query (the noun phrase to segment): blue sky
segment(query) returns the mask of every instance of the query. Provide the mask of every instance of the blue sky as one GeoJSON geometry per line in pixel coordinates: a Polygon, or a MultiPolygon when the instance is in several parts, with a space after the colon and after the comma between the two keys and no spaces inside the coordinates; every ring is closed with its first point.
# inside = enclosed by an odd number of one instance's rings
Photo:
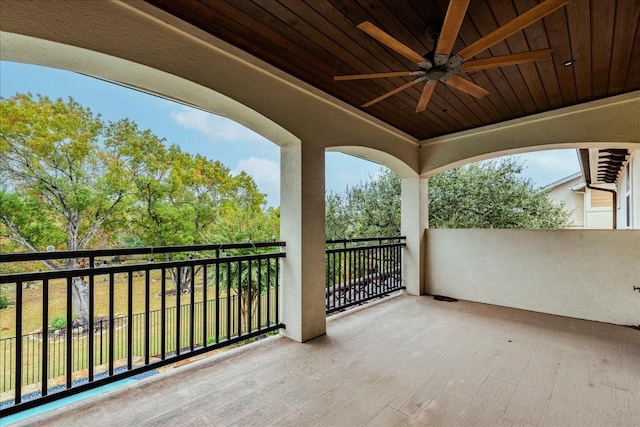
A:
{"type": "MultiPolygon", "coordinates": [[[[253,177],[262,192],[266,193],[271,206],[279,205],[279,147],[252,131],[228,119],[143,93],[89,77],[66,71],[31,65],[0,61],[0,97],[8,98],[19,92],[45,95],[51,98],[71,98],[102,116],[103,120],[112,121],[128,118],[137,123],[140,128],[149,129],[155,134],[191,153],[199,153],[213,160],[219,160],[233,172],[245,171],[253,177]]],[[[537,186],[543,186],[579,171],[575,150],[556,150],[528,154],[519,156],[525,161],[524,175],[531,178],[537,186]]],[[[355,185],[375,174],[382,166],[340,153],[326,152],[326,190],[343,191],[346,187],[355,185]]]]}

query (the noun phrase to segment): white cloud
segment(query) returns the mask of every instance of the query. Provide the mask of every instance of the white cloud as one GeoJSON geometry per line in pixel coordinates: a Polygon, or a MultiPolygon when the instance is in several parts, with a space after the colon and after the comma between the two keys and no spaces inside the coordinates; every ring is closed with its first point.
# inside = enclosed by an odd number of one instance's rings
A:
{"type": "Polygon", "coordinates": [[[232,142],[244,142],[255,141],[268,142],[268,140],[255,132],[227,118],[200,110],[182,106],[179,111],[173,111],[171,114],[172,119],[179,125],[186,129],[190,129],[195,130],[211,138],[215,141],[232,142]]]}
{"type": "Polygon", "coordinates": [[[243,171],[250,175],[257,184],[260,191],[267,194],[268,204],[271,206],[278,206],[280,198],[280,167],[277,162],[263,158],[249,157],[251,158],[241,159],[232,173],[236,175],[243,171]]]}
{"type": "Polygon", "coordinates": [[[553,150],[534,152],[515,156],[524,161],[525,170],[523,171],[523,175],[529,177],[539,186],[543,186],[561,179],[580,171],[580,167],[578,161],[575,148],[565,150],[553,150]]]}

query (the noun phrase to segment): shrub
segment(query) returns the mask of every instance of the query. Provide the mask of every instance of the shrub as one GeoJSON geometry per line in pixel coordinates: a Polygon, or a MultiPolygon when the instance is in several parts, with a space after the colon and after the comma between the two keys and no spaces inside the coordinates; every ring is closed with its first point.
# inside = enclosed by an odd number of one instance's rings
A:
{"type": "Polygon", "coordinates": [[[8,307],[11,305],[11,301],[8,298],[3,291],[0,290],[0,309],[3,309],[8,307]]]}
{"type": "Polygon", "coordinates": [[[54,318],[52,322],[51,323],[51,328],[54,330],[58,330],[62,328],[66,325],[66,318],[63,316],[59,316],[55,318],[54,318]]]}

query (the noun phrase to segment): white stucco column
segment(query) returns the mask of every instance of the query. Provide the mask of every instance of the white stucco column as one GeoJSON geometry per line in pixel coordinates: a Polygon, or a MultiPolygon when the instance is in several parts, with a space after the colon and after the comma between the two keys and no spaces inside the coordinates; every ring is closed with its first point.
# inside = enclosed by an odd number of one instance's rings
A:
{"type": "Polygon", "coordinates": [[[303,342],[326,333],[325,292],[325,158],[324,147],[307,144],[281,146],[281,237],[286,243],[286,257],[283,261],[281,288],[281,318],[286,327],[283,334],[295,340],[303,342]]]}
{"type": "Polygon", "coordinates": [[[402,179],[401,184],[401,234],[406,236],[406,247],[403,253],[403,277],[407,292],[412,295],[420,295],[424,289],[425,252],[424,231],[428,226],[428,179],[417,176],[402,179]]]}

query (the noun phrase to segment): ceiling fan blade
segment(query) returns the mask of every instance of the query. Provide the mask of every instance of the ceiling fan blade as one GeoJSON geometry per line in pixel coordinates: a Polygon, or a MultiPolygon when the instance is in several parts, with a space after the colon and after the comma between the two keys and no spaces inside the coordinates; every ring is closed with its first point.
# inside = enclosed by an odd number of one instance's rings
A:
{"type": "Polygon", "coordinates": [[[372,100],[362,105],[362,107],[368,107],[395,94],[412,86],[425,79],[426,78],[422,77],[412,81],[408,82],[403,85],[388,92],[379,97],[372,100]]]}
{"type": "Polygon", "coordinates": [[[450,0],[441,32],[438,38],[437,47],[435,51],[435,55],[444,55],[449,56],[452,50],[463,20],[467,10],[470,0],[450,0]]]}
{"type": "Polygon", "coordinates": [[[435,87],[435,81],[427,81],[424,87],[416,109],[416,113],[421,112],[425,110],[428,104],[435,87]]]}
{"type": "Polygon", "coordinates": [[[446,84],[457,89],[469,94],[477,98],[482,98],[490,93],[483,88],[470,81],[463,78],[458,75],[454,75],[445,81],[446,84]]]}
{"type": "Polygon", "coordinates": [[[525,63],[532,62],[548,58],[552,52],[552,48],[532,51],[483,59],[464,62],[462,70],[464,72],[474,71],[525,63]]]}
{"type": "Polygon", "coordinates": [[[339,76],[334,76],[334,80],[337,81],[352,80],[369,79],[382,78],[404,76],[410,76],[412,72],[410,71],[399,71],[397,72],[388,72],[368,74],[347,75],[339,76]]]}
{"type": "Polygon", "coordinates": [[[366,21],[356,26],[360,29],[395,51],[416,63],[424,61],[424,57],[391,36],[370,22],[366,21]]]}
{"type": "Polygon", "coordinates": [[[518,31],[528,26],[567,4],[571,0],[546,0],[506,24],[461,50],[458,54],[463,60],[473,57],[503,40],[518,31]]]}

